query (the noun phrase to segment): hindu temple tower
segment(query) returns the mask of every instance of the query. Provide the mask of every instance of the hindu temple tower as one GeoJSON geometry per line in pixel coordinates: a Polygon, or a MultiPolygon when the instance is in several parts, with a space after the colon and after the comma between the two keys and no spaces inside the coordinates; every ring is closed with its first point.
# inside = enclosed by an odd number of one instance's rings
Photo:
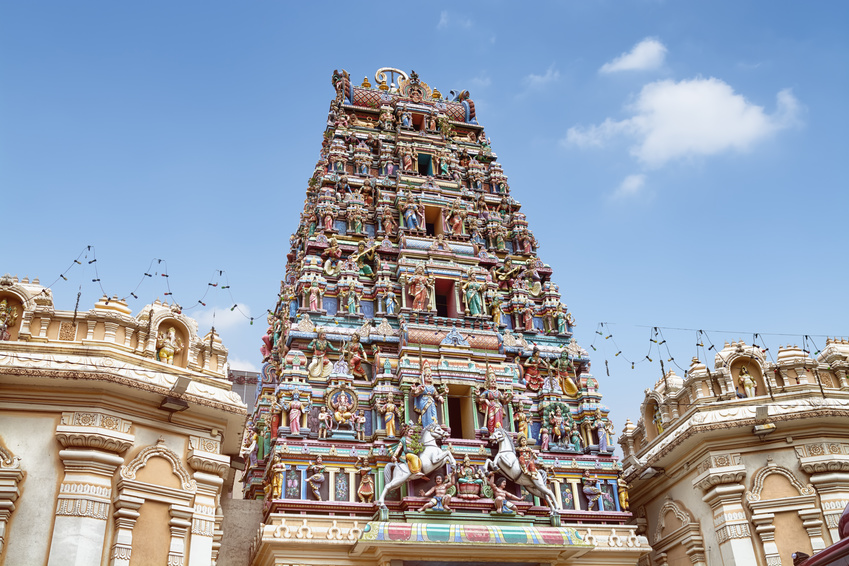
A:
{"type": "Polygon", "coordinates": [[[611,422],[587,353],[572,338],[573,318],[564,303],[551,268],[537,254],[537,243],[466,90],[445,95],[411,73],[385,67],[356,87],[345,70],[331,75],[334,91],[316,166],[306,186],[305,206],[291,240],[288,260],[263,343],[264,364],[257,400],[244,441],[246,498],[264,500],[264,520],[252,551],[252,564],[467,564],[472,558],[482,564],[595,564],[634,564],[650,547],[628,524],[627,493],[619,483],[621,466],[613,454],[611,422]]]}

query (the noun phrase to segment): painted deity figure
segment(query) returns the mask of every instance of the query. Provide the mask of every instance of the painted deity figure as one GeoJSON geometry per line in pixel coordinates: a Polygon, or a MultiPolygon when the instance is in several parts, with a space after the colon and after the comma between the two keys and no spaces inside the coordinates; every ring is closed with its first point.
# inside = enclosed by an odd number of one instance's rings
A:
{"type": "Polygon", "coordinates": [[[350,341],[344,347],[342,353],[348,364],[352,375],[357,378],[364,379],[368,377],[365,369],[362,364],[369,362],[368,356],[365,349],[361,343],[359,334],[356,331],[352,336],[350,341]]]}
{"type": "Polygon", "coordinates": [[[283,390],[278,390],[272,402],[271,409],[271,433],[273,438],[277,438],[279,426],[281,421],[281,415],[285,404],[282,399],[284,392],[283,390]]]}
{"type": "Polygon", "coordinates": [[[524,411],[523,404],[521,403],[517,406],[517,410],[514,416],[516,422],[517,434],[526,438],[528,438],[528,419],[527,415],[524,411]]]}
{"type": "Polygon", "coordinates": [[[282,491],[286,469],[286,465],[281,460],[280,455],[274,455],[273,464],[271,467],[271,476],[272,480],[271,485],[271,499],[280,499],[282,496],[282,491]]]}
{"type": "Polygon", "coordinates": [[[578,388],[571,374],[575,374],[573,363],[569,358],[566,348],[562,348],[560,357],[550,364],[551,369],[556,373],[560,387],[563,393],[570,397],[575,397],[578,392],[578,388]]]}
{"type": "Polygon", "coordinates": [[[382,217],[382,225],[383,229],[388,236],[394,236],[397,230],[398,225],[395,216],[389,208],[385,208],[382,217]]]}
{"type": "Polygon", "coordinates": [[[544,383],[544,378],[541,371],[548,369],[548,364],[540,356],[538,348],[534,348],[531,356],[525,360],[523,364],[525,381],[529,389],[535,392],[539,391],[544,383]]]}
{"type": "Polygon", "coordinates": [[[430,365],[426,360],[422,369],[421,383],[413,385],[411,391],[414,397],[414,406],[416,411],[419,415],[419,422],[424,428],[433,423],[438,423],[437,410],[437,404],[443,403],[443,397],[439,395],[435,387],[432,382],[432,374],[430,365]]]}
{"type": "Polygon", "coordinates": [[[496,512],[502,514],[522,514],[512,501],[521,501],[521,498],[506,490],[507,479],[503,478],[499,478],[497,482],[494,480],[494,471],[489,473],[488,482],[493,491],[493,498],[496,512]]]}
{"type": "Polygon", "coordinates": [[[412,309],[418,311],[428,310],[430,301],[429,292],[432,285],[432,278],[427,277],[424,272],[424,266],[418,265],[415,269],[414,275],[410,277],[408,291],[413,300],[412,309]]]}
{"type": "Polygon", "coordinates": [[[400,420],[400,409],[394,402],[394,396],[392,392],[390,392],[387,399],[383,404],[379,406],[379,410],[383,417],[383,422],[387,437],[396,437],[397,424],[400,420]]]}
{"type": "Polygon", "coordinates": [[[596,475],[590,475],[589,469],[584,472],[582,480],[583,486],[582,490],[586,497],[588,502],[588,511],[593,509],[593,506],[596,505],[598,511],[601,511],[601,506],[600,499],[602,495],[602,491],[598,486],[599,480],[596,475]]]}
{"type": "Polygon", "coordinates": [[[296,388],[292,393],[292,398],[284,407],[288,414],[288,419],[291,435],[300,435],[300,422],[302,414],[308,410],[308,403],[307,406],[300,400],[300,392],[296,388]]]}
{"type": "Polygon", "coordinates": [[[496,291],[492,297],[489,305],[490,315],[492,318],[494,327],[497,329],[500,327],[503,312],[501,306],[503,302],[503,298],[500,293],[496,291]]]}
{"type": "Polygon", "coordinates": [[[7,299],[3,298],[0,302],[0,341],[6,341],[10,340],[11,336],[9,329],[13,327],[18,317],[17,309],[14,305],[9,305],[7,299]]]}
{"type": "Polygon", "coordinates": [[[417,202],[406,198],[403,204],[403,215],[405,223],[407,229],[412,230],[419,230],[422,226],[422,221],[419,216],[419,206],[417,202]]]}
{"type": "Polygon", "coordinates": [[[364,410],[360,409],[354,419],[357,440],[365,442],[365,427],[367,419],[364,410]]]}
{"type": "Polygon", "coordinates": [[[156,340],[157,356],[157,360],[170,365],[174,365],[174,356],[183,350],[183,341],[176,335],[176,331],[174,327],[170,327],[166,332],[160,332],[156,340]]]}
{"type": "Polygon", "coordinates": [[[664,434],[663,420],[663,416],[659,406],[655,405],[655,409],[653,417],[653,422],[655,425],[658,434],[664,434]]]}
{"type": "Polygon", "coordinates": [[[328,350],[333,351],[338,351],[326,337],[326,333],[324,329],[318,329],[317,338],[311,341],[307,347],[313,350],[313,359],[308,368],[309,375],[314,378],[325,378],[329,376],[332,371],[332,364],[326,355],[328,350]]]}
{"type": "Polygon", "coordinates": [[[358,249],[351,259],[357,263],[360,275],[371,278],[373,276],[374,272],[372,268],[368,263],[370,261],[374,261],[375,255],[375,248],[378,246],[373,246],[372,248],[366,249],[365,243],[361,241],[358,244],[358,249]]]}
{"type": "Polygon", "coordinates": [[[512,395],[503,393],[497,389],[496,376],[493,368],[488,368],[486,380],[486,389],[479,392],[478,397],[479,410],[484,414],[484,420],[487,430],[491,436],[495,429],[503,427],[504,411],[503,403],[510,403],[512,395]]]}
{"type": "Polygon", "coordinates": [[[519,436],[518,446],[516,447],[516,451],[522,472],[527,475],[533,477],[538,477],[536,464],[537,458],[535,451],[529,446],[527,437],[519,436]]]}
{"type": "Polygon", "coordinates": [[[321,310],[322,296],[322,291],[318,284],[314,283],[311,283],[308,292],[309,307],[310,311],[316,312],[321,310]]]}
{"type": "Polygon", "coordinates": [[[357,495],[361,503],[372,503],[374,498],[374,482],[371,473],[371,468],[364,457],[358,457],[355,467],[360,475],[360,483],[357,489],[357,495]]]}
{"type": "Polygon", "coordinates": [[[552,435],[555,443],[559,445],[563,443],[568,435],[569,431],[569,422],[564,416],[560,407],[559,407],[549,415],[549,423],[551,426],[552,435]]]}
{"type": "Polygon", "coordinates": [[[352,431],[355,430],[355,424],[353,421],[354,415],[352,411],[352,402],[350,396],[345,392],[339,394],[331,404],[334,410],[333,416],[338,426],[345,425],[345,424],[349,425],[352,431]]]}
{"type": "Polygon", "coordinates": [[[468,315],[473,316],[480,316],[484,315],[484,307],[482,298],[484,289],[484,285],[480,282],[476,280],[470,269],[467,275],[467,280],[462,287],[468,315]]]}
{"type": "Polygon", "coordinates": [[[325,480],[326,467],[323,465],[321,455],[317,455],[315,460],[307,468],[307,482],[316,500],[322,501],[321,491],[321,486],[325,480]]]}
{"type": "Polygon", "coordinates": [[[756,382],[752,377],[747,367],[744,366],[740,368],[739,376],[739,380],[744,390],[746,397],[749,398],[756,396],[756,382]]]}
{"type": "Polygon", "coordinates": [[[455,484],[454,476],[449,476],[449,480],[446,484],[441,475],[437,475],[435,479],[435,485],[426,492],[422,491],[419,496],[430,497],[432,498],[417,511],[422,512],[428,509],[433,509],[433,511],[441,511],[450,512],[454,511],[448,505],[451,498],[447,491],[455,484]]]}
{"type": "Polygon", "coordinates": [[[556,311],[554,315],[555,322],[558,335],[559,334],[563,334],[567,332],[567,323],[569,320],[569,315],[565,311],[562,303],[559,303],[556,311]]]}
{"type": "Polygon", "coordinates": [[[617,488],[619,501],[621,510],[625,511],[629,510],[629,495],[628,490],[630,486],[628,484],[625,480],[623,475],[620,474],[619,478],[617,482],[617,488]]]}
{"type": "Polygon", "coordinates": [[[542,451],[548,451],[550,446],[550,433],[546,427],[542,427],[540,430],[540,446],[542,451]]]}
{"type": "Polygon", "coordinates": [[[319,410],[318,419],[319,423],[318,438],[321,439],[326,439],[327,437],[328,431],[331,427],[331,416],[328,412],[326,407],[322,406],[319,410]]]}
{"type": "Polygon", "coordinates": [[[391,289],[386,292],[384,300],[385,304],[385,314],[392,315],[396,314],[398,303],[397,298],[395,293],[391,289]]]}
{"type": "Polygon", "coordinates": [[[405,425],[401,433],[401,439],[392,452],[391,461],[397,463],[401,458],[405,461],[411,474],[411,479],[417,479],[423,476],[421,469],[421,461],[413,444],[414,427],[410,425],[405,425]]]}
{"type": "Polygon", "coordinates": [[[336,238],[331,238],[329,241],[329,247],[323,251],[321,257],[325,259],[324,270],[327,275],[335,276],[338,275],[340,270],[339,261],[342,255],[342,251],[339,247],[336,238]]]}
{"type": "Polygon", "coordinates": [[[571,449],[577,452],[583,452],[583,442],[577,425],[573,424],[570,433],[570,445],[571,449]]]}

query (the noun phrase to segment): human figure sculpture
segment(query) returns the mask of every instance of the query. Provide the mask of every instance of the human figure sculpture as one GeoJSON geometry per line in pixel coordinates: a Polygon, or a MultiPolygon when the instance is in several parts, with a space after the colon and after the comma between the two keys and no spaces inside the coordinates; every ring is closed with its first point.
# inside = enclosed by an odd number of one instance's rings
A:
{"type": "Polygon", "coordinates": [[[498,390],[494,369],[488,367],[486,381],[486,389],[478,392],[478,402],[480,411],[484,414],[484,422],[489,434],[493,433],[496,427],[503,427],[504,408],[502,403],[509,403],[512,397],[509,393],[505,394],[498,390]]]}
{"type": "Polygon", "coordinates": [[[596,431],[598,439],[598,448],[600,452],[608,451],[610,440],[608,434],[608,424],[604,419],[600,409],[597,409],[593,423],[593,427],[596,431]]]}
{"type": "Polygon", "coordinates": [[[526,438],[528,438],[528,419],[526,413],[524,413],[523,404],[520,403],[514,416],[514,420],[516,421],[517,434],[526,438]]]}
{"type": "Polygon", "coordinates": [[[480,472],[472,465],[468,454],[466,454],[459,468],[459,473],[457,478],[457,482],[459,494],[458,496],[463,499],[479,499],[481,488],[484,484],[484,480],[480,472]]]}
{"type": "Polygon", "coordinates": [[[335,276],[338,275],[340,270],[339,261],[342,255],[342,251],[339,247],[336,238],[331,238],[329,241],[329,247],[323,251],[321,257],[325,259],[324,270],[327,275],[335,276]]]}
{"type": "Polygon", "coordinates": [[[448,505],[452,496],[447,494],[449,488],[453,486],[455,482],[453,476],[449,476],[449,482],[445,484],[442,475],[437,475],[435,479],[435,485],[426,492],[422,491],[420,495],[426,497],[431,497],[431,499],[417,510],[420,512],[430,509],[434,511],[440,511],[450,512],[454,511],[448,505]]]}
{"type": "Polygon", "coordinates": [[[317,333],[317,338],[313,340],[309,343],[308,348],[313,350],[313,359],[308,368],[309,376],[316,378],[325,378],[329,376],[332,371],[332,363],[327,358],[327,351],[338,351],[326,337],[326,333],[324,329],[319,329],[317,333]]]}
{"type": "Polygon", "coordinates": [[[653,422],[657,430],[657,434],[664,434],[663,420],[663,416],[659,406],[655,405],[655,409],[653,417],[653,422]]]}
{"type": "Polygon", "coordinates": [[[354,419],[355,423],[355,427],[357,440],[365,442],[365,427],[367,419],[364,410],[360,409],[354,419]]]}
{"type": "Polygon", "coordinates": [[[617,488],[620,507],[620,510],[625,511],[629,510],[629,495],[628,490],[630,486],[628,484],[625,480],[623,475],[620,475],[617,484],[617,488]]]}
{"type": "Polygon", "coordinates": [[[300,391],[296,389],[292,391],[292,397],[290,401],[286,403],[284,408],[288,411],[288,419],[290,430],[290,434],[295,435],[300,435],[300,423],[301,415],[308,409],[300,399],[300,391]]]}
{"type": "Polygon", "coordinates": [[[318,455],[313,463],[308,466],[306,471],[307,475],[307,482],[316,500],[322,501],[320,489],[326,478],[325,477],[326,468],[323,464],[321,455],[318,455]]]}
{"type": "Polygon", "coordinates": [[[547,428],[544,427],[540,429],[540,447],[542,451],[548,451],[550,446],[550,436],[549,432],[547,428]]]}
{"type": "Polygon", "coordinates": [[[316,312],[321,310],[322,295],[322,291],[318,284],[314,283],[311,283],[308,290],[309,304],[309,308],[311,312],[316,312]]]}
{"type": "Polygon", "coordinates": [[[331,416],[328,412],[326,407],[322,406],[319,410],[318,419],[319,423],[318,438],[321,439],[326,439],[327,437],[328,431],[331,427],[331,416]]]}
{"type": "Polygon", "coordinates": [[[363,362],[368,363],[369,359],[364,347],[360,342],[360,338],[359,334],[355,332],[352,336],[350,342],[347,343],[343,349],[342,354],[345,358],[348,364],[352,375],[357,378],[362,379],[367,378],[366,369],[362,366],[363,362]]]}
{"type": "Polygon", "coordinates": [[[569,359],[567,350],[563,347],[560,357],[550,364],[550,368],[556,373],[560,387],[563,393],[570,397],[575,397],[578,392],[577,386],[571,374],[574,374],[574,367],[572,361],[569,359]]]}
{"type": "Polygon", "coordinates": [[[535,392],[541,389],[544,382],[544,378],[541,371],[548,368],[547,363],[540,356],[539,351],[535,346],[531,356],[527,358],[523,364],[525,381],[528,388],[535,392]]]}
{"type": "Polygon", "coordinates": [[[270,493],[271,499],[281,499],[286,469],[286,465],[281,460],[280,455],[275,455],[273,461],[271,468],[271,488],[270,493]]]}
{"type": "Polygon", "coordinates": [[[553,439],[555,444],[559,445],[563,443],[569,432],[569,424],[564,416],[560,407],[557,407],[555,411],[550,414],[549,419],[549,425],[550,423],[553,439]]]}
{"type": "Polygon", "coordinates": [[[559,334],[563,334],[567,332],[567,324],[569,317],[565,311],[562,303],[558,303],[554,316],[557,332],[559,334]]]}
{"type": "Polygon", "coordinates": [[[382,220],[382,226],[387,236],[394,236],[396,233],[398,225],[395,216],[389,208],[385,208],[383,213],[382,220]]]}
{"type": "Polygon", "coordinates": [[[576,452],[583,452],[583,444],[579,430],[576,424],[573,423],[570,433],[570,448],[576,452]]]}
{"type": "Polygon", "coordinates": [[[430,300],[429,292],[433,282],[432,278],[427,277],[424,272],[424,266],[418,265],[415,269],[414,275],[409,280],[408,292],[413,299],[412,304],[412,309],[416,311],[421,311],[428,310],[430,300]]]}
{"type": "Polygon", "coordinates": [[[17,307],[8,303],[7,299],[0,300],[0,341],[7,341],[11,339],[11,334],[9,329],[13,327],[18,317],[17,307]]]}
{"type": "Polygon", "coordinates": [[[752,377],[747,367],[744,366],[740,368],[739,379],[744,391],[747,398],[751,398],[756,396],[756,382],[752,377]]]}
{"type": "Polygon", "coordinates": [[[493,490],[493,497],[496,513],[503,514],[514,514],[523,515],[512,501],[521,501],[522,499],[506,490],[507,479],[501,478],[496,482],[494,479],[494,472],[490,472],[487,482],[493,490]]]}
{"type": "Polygon", "coordinates": [[[356,253],[352,255],[351,259],[356,262],[360,275],[371,278],[373,276],[374,272],[372,268],[368,263],[368,261],[373,261],[375,257],[375,249],[378,247],[375,245],[370,248],[366,249],[365,243],[361,241],[358,244],[358,249],[356,253]]]}
{"type": "Polygon", "coordinates": [[[281,420],[281,414],[284,409],[285,403],[281,400],[284,393],[284,390],[278,390],[273,398],[271,408],[271,433],[272,437],[276,438],[278,434],[278,431],[281,420]]]}
{"type": "Polygon", "coordinates": [[[392,454],[391,461],[397,463],[400,459],[404,459],[411,475],[409,479],[417,479],[423,476],[421,471],[422,465],[416,449],[412,446],[413,442],[412,437],[414,433],[414,428],[410,425],[405,425],[401,432],[401,439],[392,454]]]}
{"type": "Polygon", "coordinates": [[[412,386],[411,391],[414,398],[414,406],[416,411],[419,415],[419,422],[424,428],[434,423],[438,424],[437,409],[437,404],[443,403],[443,397],[439,395],[432,382],[432,375],[429,363],[425,361],[422,371],[421,382],[412,386]]]}
{"type": "Polygon", "coordinates": [[[602,493],[601,489],[598,486],[599,480],[596,475],[590,475],[589,469],[584,472],[582,480],[583,486],[582,490],[587,498],[588,504],[588,511],[593,510],[593,506],[596,505],[598,511],[602,511],[600,500],[602,493]]]}
{"type": "Polygon", "coordinates": [[[392,315],[396,314],[398,303],[395,293],[391,289],[386,292],[384,300],[385,304],[385,314],[392,315]]]}
{"type": "Polygon", "coordinates": [[[493,323],[494,326],[497,330],[500,326],[503,312],[501,307],[503,300],[501,294],[496,291],[490,301],[489,308],[493,323]]]}
{"type": "Polygon", "coordinates": [[[156,340],[157,356],[157,360],[170,365],[174,365],[174,356],[182,351],[183,347],[183,341],[176,335],[176,331],[174,327],[170,327],[166,332],[160,332],[156,340]]]}
{"type": "Polygon", "coordinates": [[[379,406],[379,410],[383,417],[383,422],[387,437],[395,437],[398,423],[400,419],[400,408],[395,405],[394,400],[394,396],[392,392],[390,392],[386,401],[386,402],[379,406]]]}
{"type": "Polygon", "coordinates": [[[467,281],[463,284],[462,289],[465,301],[468,315],[473,316],[480,316],[484,315],[484,309],[482,296],[484,285],[476,280],[471,270],[467,274],[467,281]]]}
{"type": "Polygon", "coordinates": [[[360,475],[360,484],[357,489],[357,495],[361,503],[372,503],[374,498],[374,482],[371,473],[371,468],[367,463],[366,458],[358,457],[355,467],[360,475]]]}
{"type": "Polygon", "coordinates": [[[516,451],[519,462],[523,473],[536,477],[537,475],[537,468],[536,464],[537,458],[535,451],[529,446],[527,437],[523,436],[519,436],[519,442],[516,451]]]}

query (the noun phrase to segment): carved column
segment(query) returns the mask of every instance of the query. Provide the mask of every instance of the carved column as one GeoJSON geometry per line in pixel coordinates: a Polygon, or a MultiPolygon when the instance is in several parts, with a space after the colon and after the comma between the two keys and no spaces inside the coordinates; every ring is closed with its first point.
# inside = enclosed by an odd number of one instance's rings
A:
{"type": "Polygon", "coordinates": [[[4,448],[0,447],[0,554],[1,556],[7,539],[7,524],[11,515],[15,508],[15,502],[21,494],[19,487],[20,483],[24,477],[24,473],[20,465],[20,458],[14,456],[4,448]]]}
{"type": "Polygon", "coordinates": [[[774,524],[775,513],[757,513],[752,516],[752,520],[755,525],[755,530],[758,534],[762,542],[767,566],[781,566],[781,559],[775,539],[775,532],[776,528],[774,524]]]}
{"type": "Polygon", "coordinates": [[[115,526],[114,542],[110,555],[110,566],[129,566],[132,551],[133,529],[140,514],[138,510],[145,501],[142,499],[121,494],[115,501],[116,510],[114,514],[115,526]]]}
{"type": "MultiPolygon", "coordinates": [[[[171,517],[169,524],[171,535],[167,565],[170,566],[183,566],[186,552],[185,544],[186,540],[186,536],[192,524],[191,520],[193,513],[193,508],[177,505],[172,505],[169,509],[171,517]]],[[[210,554],[211,552],[211,536],[210,538],[210,554]]]]}
{"type": "Polygon", "coordinates": [[[190,449],[187,460],[190,466],[196,471],[192,476],[197,485],[191,522],[190,549],[188,566],[205,566],[213,562],[217,553],[215,542],[217,514],[216,509],[224,481],[223,477],[229,472],[229,457],[220,454],[220,442],[214,439],[190,436],[190,449]]]}
{"type": "Polygon", "coordinates": [[[809,474],[810,482],[814,486],[819,497],[823,516],[833,542],[841,539],[838,530],[838,522],[843,510],[849,503],[849,444],[832,442],[820,442],[795,447],[801,468],[805,473],[809,474]]]}
{"type": "Polygon", "coordinates": [[[703,500],[711,506],[713,517],[715,534],[725,566],[745,566],[757,564],[756,556],[750,529],[742,503],[742,494],[747,490],[742,481],[746,475],[745,467],[741,465],[739,454],[711,456],[698,468],[704,471],[693,480],[693,485],[704,492],[703,500]]]}
{"type": "Polygon", "coordinates": [[[48,566],[86,565],[99,563],[103,552],[108,518],[110,514],[113,476],[117,467],[123,464],[123,458],[119,456],[133,444],[134,436],[128,433],[131,422],[101,413],[62,413],[61,422],[56,431],[56,438],[64,448],[58,452],[64,467],[64,477],[60,487],[48,561],[48,566]]]}

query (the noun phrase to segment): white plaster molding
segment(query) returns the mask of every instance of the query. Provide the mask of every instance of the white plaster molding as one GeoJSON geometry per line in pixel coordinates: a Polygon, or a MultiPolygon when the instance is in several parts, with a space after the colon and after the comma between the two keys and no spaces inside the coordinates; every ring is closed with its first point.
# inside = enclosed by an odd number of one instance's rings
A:
{"type": "Polygon", "coordinates": [[[129,463],[121,468],[120,474],[124,478],[135,481],[138,470],[145,466],[150,458],[155,457],[161,457],[167,460],[171,464],[173,473],[179,477],[184,491],[196,492],[197,486],[195,480],[191,478],[188,472],[183,468],[178,455],[166,447],[161,440],[155,445],[146,447],[129,463]]]}

